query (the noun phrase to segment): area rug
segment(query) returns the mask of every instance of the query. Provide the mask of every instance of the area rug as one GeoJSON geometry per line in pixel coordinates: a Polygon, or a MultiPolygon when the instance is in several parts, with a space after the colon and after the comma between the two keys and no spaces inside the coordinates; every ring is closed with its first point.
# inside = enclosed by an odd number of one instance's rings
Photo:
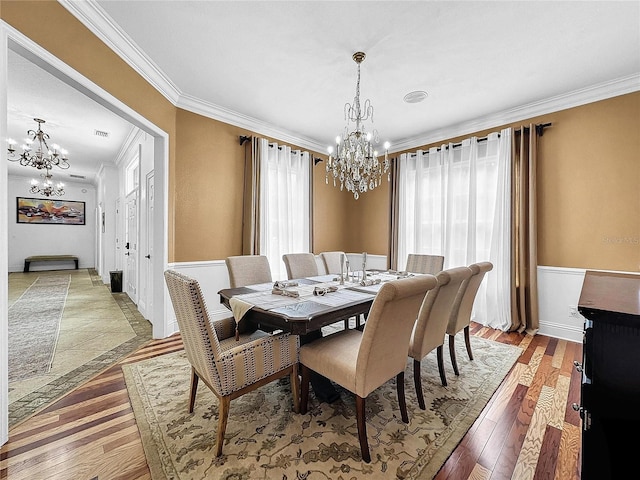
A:
{"type": "Polygon", "coordinates": [[[8,310],[8,368],[9,382],[22,381],[37,375],[45,374],[50,371],[58,337],[61,318],[65,304],[71,279],[70,275],[40,275],[34,282],[8,310]]]}
{"type": "Polygon", "coordinates": [[[464,348],[464,340],[456,341],[460,376],[456,377],[448,366],[448,387],[441,386],[434,351],[422,361],[422,376],[427,411],[419,410],[412,380],[412,366],[408,361],[405,388],[410,424],[402,423],[397,400],[395,381],[390,381],[368,396],[366,404],[367,429],[372,461],[368,464],[362,462],[357,434],[354,396],[340,388],[341,399],[332,404],[318,403],[311,390],[307,415],[294,414],[289,379],[281,379],[232,401],[222,457],[215,458],[218,399],[200,382],[193,415],[188,413],[190,367],[182,351],[123,366],[126,383],[153,480],[202,479],[372,479],[428,479],[434,476],[463,437],[522,352],[521,348],[474,337],[472,343],[475,360],[469,361],[464,348]]]}

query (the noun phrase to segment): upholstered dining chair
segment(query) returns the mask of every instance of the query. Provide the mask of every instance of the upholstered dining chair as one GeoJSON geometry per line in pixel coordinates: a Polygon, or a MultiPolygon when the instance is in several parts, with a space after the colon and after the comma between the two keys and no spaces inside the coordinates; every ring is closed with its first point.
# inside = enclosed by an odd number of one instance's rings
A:
{"type": "Polygon", "coordinates": [[[326,272],[329,274],[340,274],[344,269],[344,265],[341,265],[341,261],[343,261],[346,257],[345,253],[340,251],[330,251],[328,252],[321,252],[320,255],[324,261],[326,272]]]}
{"type": "Polygon", "coordinates": [[[405,270],[414,273],[432,274],[434,275],[443,270],[444,262],[444,256],[423,254],[409,254],[407,258],[407,264],[405,270]]]}
{"type": "Polygon", "coordinates": [[[228,271],[231,288],[234,288],[263,283],[268,283],[273,281],[272,275],[268,258],[263,255],[242,255],[240,256],[231,256],[226,258],[225,261],[228,271]]]}
{"type": "Polygon", "coordinates": [[[473,274],[468,267],[456,267],[439,272],[436,276],[438,285],[427,293],[421,306],[409,344],[409,355],[413,360],[414,383],[419,405],[422,410],[426,410],[421,382],[421,360],[429,353],[435,349],[441,382],[443,386],[447,385],[446,375],[444,370],[443,351],[446,330],[451,316],[455,314],[461,299],[458,294],[462,285],[473,274]]]}
{"type": "Polygon", "coordinates": [[[459,371],[456,359],[455,348],[455,336],[459,331],[464,330],[464,334],[466,349],[470,360],[474,360],[471,347],[469,327],[470,325],[473,306],[477,293],[485,275],[489,271],[493,269],[493,264],[490,262],[480,262],[469,265],[473,275],[467,280],[463,286],[463,292],[459,307],[456,314],[451,317],[446,331],[449,341],[449,350],[452,365],[455,375],[459,375],[459,371]]]}
{"type": "Polygon", "coordinates": [[[318,270],[318,275],[324,275],[330,273],[328,272],[327,272],[325,263],[320,253],[319,255],[314,255],[316,262],[316,263],[318,270]]]}
{"type": "Polygon", "coordinates": [[[285,264],[288,277],[288,279],[294,279],[314,276],[318,276],[318,267],[313,253],[291,253],[289,254],[284,254],[282,258],[285,264]]]}
{"type": "Polygon", "coordinates": [[[290,376],[294,412],[299,412],[298,359],[299,337],[285,333],[273,335],[258,331],[248,335],[240,335],[239,341],[235,340],[235,321],[232,317],[214,321],[209,318],[205,302],[198,281],[175,271],[167,270],[164,275],[179,327],[186,355],[191,366],[191,384],[188,411],[193,414],[199,378],[203,381],[207,386],[219,399],[219,411],[216,452],[216,456],[221,456],[231,400],[284,376],[290,376]]]}
{"type": "Polygon", "coordinates": [[[301,404],[301,413],[306,413],[309,393],[309,379],[312,371],[327,377],[351,392],[355,394],[357,428],[362,458],[365,462],[370,463],[370,454],[366,432],[365,409],[365,399],[369,394],[392,378],[396,376],[397,395],[403,423],[409,423],[404,392],[404,374],[407,363],[407,353],[409,341],[418,313],[426,292],[437,285],[437,279],[431,275],[421,275],[387,282],[383,284],[373,301],[367,321],[362,331],[354,329],[343,330],[300,347],[300,361],[302,373],[301,404]]]}

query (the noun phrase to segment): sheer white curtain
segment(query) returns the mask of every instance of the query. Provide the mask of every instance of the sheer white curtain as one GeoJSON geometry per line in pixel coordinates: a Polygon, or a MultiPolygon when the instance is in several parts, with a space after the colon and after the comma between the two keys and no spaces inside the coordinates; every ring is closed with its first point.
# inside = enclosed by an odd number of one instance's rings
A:
{"type": "Polygon", "coordinates": [[[506,129],[499,133],[491,133],[484,142],[474,137],[465,140],[458,147],[452,144],[399,156],[398,269],[404,269],[408,253],[436,254],[445,256],[445,268],[467,265],[481,261],[491,261],[495,268],[485,278],[474,305],[474,321],[506,331],[511,323],[510,318],[510,177],[511,129],[506,129]]]}
{"type": "Polygon", "coordinates": [[[268,256],[274,280],[282,280],[287,278],[286,270],[281,256],[286,253],[310,252],[310,158],[308,152],[294,151],[290,147],[269,142],[265,139],[260,139],[259,145],[260,177],[260,254],[268,256]]]}

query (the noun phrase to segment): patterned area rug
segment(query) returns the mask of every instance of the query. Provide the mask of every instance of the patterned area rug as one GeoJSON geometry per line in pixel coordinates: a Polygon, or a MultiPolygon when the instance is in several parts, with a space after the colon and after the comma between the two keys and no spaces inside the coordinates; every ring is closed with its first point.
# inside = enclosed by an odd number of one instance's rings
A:
{"type": "Polygon", "coordinates": [[[43,275],[37,277],[34,282],[8,310],[8,343],[9,355],[8,368],[9,382],[20,381],[49,372],[55,350],[59,332],[60,323],[67,296],[71,278],[70,275],[43,275]]]}
{"type": "Polygon", "coordinates": [[[214,457],[218,410],[218,399],[200,382],[194,412],[188,415],[188,394],[190,382],[190,368],[183,351],[123,366],[126,382],[153,479],[284,479],[428,479],[434,476],[470,427],[522,352],[521,348],[473,337],[472,344],[475,360],[469,361],[464,348],[464,338],[456,340],[460,376],[456,377],[448,365],[448,387],[441,386],[434,351],[422,363],[422,376],[427,411],[419,410],[412,378],[412,362],[407,364],[405,390],[410,423],[405,425],[400,418],[394,379],[368,396],[366,404],[367,431],[372,460],[370,464],[362,463],[357,433],[354,396],[340,387],[341,399],[332,404],[319,403],[310,391],[309,412],[305,415],[293,414],[289,379],[281,379],[232,401],[222,457],[214,457]]]}

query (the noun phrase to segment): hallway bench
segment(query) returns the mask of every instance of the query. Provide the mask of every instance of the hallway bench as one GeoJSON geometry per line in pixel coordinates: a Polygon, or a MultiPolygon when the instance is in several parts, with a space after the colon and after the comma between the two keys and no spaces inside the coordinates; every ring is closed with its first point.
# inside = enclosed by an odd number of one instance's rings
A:
{"type": "Polygon", "coordinates": [[[52,262],[73,261],[75,265],[75,269],[79,269],[78,262],[78,257],[71,255],[39,255],[37,256],[30,256],[25,259],[24,264],[24,273],[29,272],[31,262],[52,262]]]}

